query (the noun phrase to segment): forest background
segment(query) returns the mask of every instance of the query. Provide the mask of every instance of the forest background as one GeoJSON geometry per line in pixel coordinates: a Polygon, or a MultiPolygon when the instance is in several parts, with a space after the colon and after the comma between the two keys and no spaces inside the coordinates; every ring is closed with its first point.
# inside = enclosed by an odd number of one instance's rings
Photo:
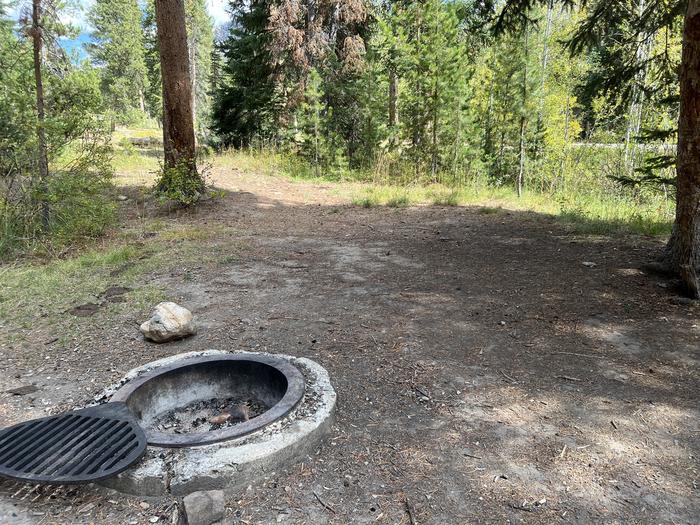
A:
{"type": "MultiPolygon", "coordinates": [[[[185,0],[193,110],[200,156],[215,164],[230,164],[298,177],[366,183],[351,197],[354,204],[402,206],[425,201],[443,205],[489,203],[554,213],[590,232],[624,229],[649,234],[669,234],[674,213],[674,155],[679,106],[677,72],[681,47],[682,11],[666,24],[647,31],[643,22],[653,7],[644,0],[621,2],[619,17],[593,31],[581,27],[593,7],[572,8],[554,1],[529,8],[526,20],[511,32],[494,31],[500,6],[470,1],[296,1],[284,0],[212,2],[185,0]]],[[[160,128],[162,124],[162,91],[153,2],[136,0],[44,1],[44,75],[49,178],[37,180],[35,85],[32,70],[30,2],[3,1],[0,10],[0,116],[5,124],[0,132],[0,251],[4,256],[24,251],[50,251],[102,233],[114,221],[114,178],[145,167],[157,177],[160,128]]]]}

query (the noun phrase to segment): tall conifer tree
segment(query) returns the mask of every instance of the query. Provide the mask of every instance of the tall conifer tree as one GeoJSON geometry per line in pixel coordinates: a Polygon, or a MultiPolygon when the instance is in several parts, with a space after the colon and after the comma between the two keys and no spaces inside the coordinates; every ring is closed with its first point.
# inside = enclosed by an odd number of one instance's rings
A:
{"type": "Polygon", "coordinates": [[[222,59],[221,73],[217,86],[213,114],[213,127],[223,142],[235,146],[247,146],[255,137],[267,141],[273,139],[279,130],[275,125],[278,117],[276,101],[278,94],[276,90],[270,46],[271,38],[268,28],[270,0],[253,0],[249,2],[241,0],[231,0],[230,5],[232,20],[228,37],[222,44],[220,48],[222,59]]]}
{"type": "Polygon", "coordinates": [[[89,20],[95,29],[92,35],[93,41],[87,47],[94,62],[102,68],[102,87],[109,106],[120,121],[134,114],[132,110],[146,111],[146,97],[148,89],[148,82],[145,56],[144,39],[141,23],[142,13],[137,0],[97,0],[89,14],[89,20]]]}

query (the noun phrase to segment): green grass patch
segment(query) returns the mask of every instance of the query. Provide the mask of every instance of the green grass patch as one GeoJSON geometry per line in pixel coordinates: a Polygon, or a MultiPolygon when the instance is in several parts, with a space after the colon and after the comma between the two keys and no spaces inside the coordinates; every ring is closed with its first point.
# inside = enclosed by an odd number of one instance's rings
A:
{"type": "Polygon", "coordinates": [[[281,176],[294,181],[315,182],[320,183],[370,181],[372,176],[367,172],[340,167],[334,167],[314,166],[304,159],[292,154],[277,152],[265,149],[257,150],[229,150],[219,153],[211,159],[214,168],[230,168],[249,173],[256,173],[271,176],[281,176]]]}
{"type": "MultiPolygon", "coordinates": [[[[491,186],[484,178],[474,177],[466,179],[458,186],[421,182],[413,176],[413,183],[399,184],[398,181],[409,180],[409,173],[397,173],[392,177],[375,172],[342,168],[315,168],[295,155],[267,150],[230,150],[208,158],[214,168],[233,169],[244,173],[283,177],[290,180],[332,184],[331,192],[356,206],[370,208],[378,206],[403,207],[415,205],[462,206],[478,206],[484,214],[497,213],[503,210],[532,212],[552,216],[577,233],[612,234],[617,232],[653,235],[667,235],[670,231],[674,213],[672,203],[660,196],[647,192],[641,196],[613,186],[601,176],[599,181],[592,180],[570,185],[551,192],[540,192],[530,188],[519,198],[511,186],[491,186]]],[[[152,183],[154,173],[158,168],[158,159],[142,152],[131,154],[121,152],[114,159],[119,181],[144,185],[152,183]]]]}
{"type": "Polygon", "coordinates": [[[350,196],[353,205],[365,207],[386,206],[433,205],[446,206],[477,206],[483,215],[498,214],[505,210],[528,212],[551,216],[577,233],[594,234],[634,233],[648,235],[666,235],[670,233],[673,220],[673,208],[663,200],[636,200],[631,197],[608,195],[602,192],[587,194],[526,192],[520,199],[512,188],[492,187],[487,185],[473,184],[460,188],[451,188],[439,185],[402,187],[387,185],[370,185],[364,184],[350,196]]]}
{"type": "Polygon", "coordinates": [[[371,208],[378,205],[378,202],[370,196],[365,196],[363,197],[359,196],[357,197],[353,197],[351,201],[353,205],[365,208],[371,208]]]}
{"type": "Polygon", "coordinates": [[[405,207],[410,204],[410,200],[408,195],[404,194],[402,195],[397,195],[388,199],[386,203],[388,207],[405,207]]]}
{"type": "Polygon", "coordinates": [[[394,186],[365,185],[362,189],[351,196],[350,199],[354,205],[369,208],[377,206],[386,206],[399,208],[421,203],[424,199],[422,188],[405,188],[394,186]]]}
{"type": "Polygon", "coordinates": [[[40,317],[49,318],[60,315],[72,306],[89,302],[95,302],[99,294],[116,280],[111,274],[121,266],[136,261],[139,253],[137,247],[126,245],[104,250],[92,250],[78,256],[62,260],[57,259],[43,264],[16,263],[0,268],[0,317],[7,321],[13,321],[25,328],[32,318],[40,317]]]}
{"type": "Polygon", "coordinates": [[[502,212],[503,208],[499,207],[495,207],[483,206],[478,209],[479,213],[486,215],[498,214],[502,212]]]}
{"type": "Polygon", "coordinates": [[[434,192],[432,199],[432,204],[440,206],[460,206],[460,191],[453,189],[448,191],[440,191],[434,192]]]}
{"type": "Polygon", "coordinates": [[[220,242],[226,228],[219,226],[206,227],[156,220],[123,230],[116,239],[112,239],[108,246],[92,249],[65,259],[53,259],[42,262],[19,260],[0,267],[0,318],[5,326],[28,330],[37,323],[65,326],[83,322],[92,322],[97,316],[106,315],[126,309],[142,312],[167,297],[165,291],[157,285],[149,284],[149,275],[166,273],[175,268],[181,269],[194,265],[232,263],[243,248],[241,242],[228,235],[224,242],[220,242]],[[66,312],[76,306],[87,303],[104,303],[101,294],[113,284],[133,288],[125,296],[126,302],[117,304],[105,304],[94,317],[78,318],[66,312]],[[148,235],[144,239],[144,232],[154,232],[148,235]]]}
{"type": "Polygon", "coordinates": [[[115,174],[115,183],[119,185],[148,187],[153,184],[160,168],[160,156],[154,152],[153,154],[140,150],[129,150],[117,148],[112,159],[112,164],[115,174]]]}

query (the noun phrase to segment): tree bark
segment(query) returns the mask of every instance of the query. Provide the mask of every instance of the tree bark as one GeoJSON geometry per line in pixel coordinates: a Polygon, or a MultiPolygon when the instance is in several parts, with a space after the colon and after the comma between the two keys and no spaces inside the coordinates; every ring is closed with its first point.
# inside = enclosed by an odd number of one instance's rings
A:
{"type": "MultiPolygon", "coordinates": [[[[41,23],[42,9],[42,0],[33,0],[32,13],[33,64],[34,68],[36,99],[37,121],[38,157],[39,185],[45,193],[48,179],[48,157],[45,130],[45,119],[44,96],[42,70],[43,38],[43,32],[41,23]]],[[[45,230],[49,224],[49,204],[45,195],[41,204],[42,224],[45,230]]]]}
{"type": "Polygon", "coordinates": [[[684,23],[681,65],[680,72],[680,103],[677,158],[677,191],[676,216],[673,231],[666,249],[665,262],[669,269],[679,274],[688,294],[692,297],[699,298],[699,286],[697,273],[700,269],[700,190],[700,0],[689,0],[684,23]]]}
{"type": "Polygon", "coordinates": [[[165,163],[166,169],[171,168],[186,169],[192,177],[200,178],[196,171],[195,150],[195,138],[192,107],[192,95],[184,4],[183,0],[155,0],[155,6],[159,49],[161,65],[163,104],[163,128],[165,163]]]}
{"type": "Polygon", "coordinates": [[[526,147],[527,113],[528,91],[528,67],[529,51],[528,47],[529,43],[527,22],[524,25],[524,57],[522,85],[522,102],[523,106],[521,110],[519,138],[519,169],[516,181],[517,196],[522,198],[526,166],[526,147]]]}
{"type": "Polygon", "coordinates": [[[431,177],[433,183],[437,183],[438,153],[438,148],[437,139],[439,119],[438,120],[439,102],[439,94],[436,79],[435,81],[433,91],[432,125],[431,142],[432,142],[431,149],[431,177]]]}
{"type": "MultiPolygon", "coordinates": [[[[196,129],[198,124],[197,119],[197,101],[196,97],[197,77],[197,64],[196,55],[197,37],[195,33],[194,22],[192,24],[192,34],[188,41],[189,60],[191,87],[191,103],[193,118],[195,127],[196,129]]],[[[196,140],[196,132],[195,134],[195,142],[196,140]]]]}
{"type": "Polygon", "coordinates": [[[396,72],[392,67],[389,72],[389,127],[393,129],[398,125],[398,113],[397,109],[398,91],[398,80],[396,72]]]}

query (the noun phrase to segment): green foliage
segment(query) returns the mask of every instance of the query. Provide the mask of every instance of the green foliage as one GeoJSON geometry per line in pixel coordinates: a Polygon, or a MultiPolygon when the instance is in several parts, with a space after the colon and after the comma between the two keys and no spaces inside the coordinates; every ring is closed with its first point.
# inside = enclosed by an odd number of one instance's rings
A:
{"type": "Polygon", "coordinates": [[[323,90],[323,83],[320,73],[315,69],[311,69],[303,99],[295,116],[296,121],[294,140],[295,146],[302,157],[308,160],[313,167],[316,178],[321,174],[321,168],[325,171],[343,168],[347,164],[343,155],[341,139],[336,136],[331,125],[333,113],[333,108],[327,106],[324,102],[326,96],[323,90]]]}
{"type": "Polygon", "coordinates": [[[269,15],[269,2],[257,0],[247,2],[232,0],[229,5],[233,17],[228,37],[215,52],[223,63],[214,87],[213,129],[216,133],[219,141],[225,145],[241,147],[250,145],[254,142],[270,143],[274,141],[280,131],[277,126],[281,109],[278,104],[278,94],[273,76],[274,68],[269,47],[272,38],[267,30],[269,15]]]}
{"type": "MultiPolygon", "coordinates": [[[[33,249],[44,252],[58,250],[83,239],[101,234],[112,219],[113,209],[106,198],[110,188],[111,170],[109,164],[109,131],[104,120],[98,117],[104,110],[100,89],[100,77],[97,71],[86,65],[77,67],[69,63],[57,48],[48,53],[43,70],[45,112],[44,131],[46,135],[50,176],[44,181],[39,180],[36,161],[37,128],[31,43],[8,24],[0,24],[0,117],[3,121],[0,131],[0,257],[6,257],[22,249],[33,249]],[[48,225],[41,222],[41,209],[48,209],[48,225]]],[[[46,18],[45,31],[56,26],[51,18],[46,18]]]]}
{"type": "Polygon", "coordinates": [[[680,0],[658,1],[597,0],[576,2],[569,0],[508,0],[498,14],[495,28],[497,35],[520,27],[537,7],[546,4],[575,8],[579,21],[575,28],[564,40],[568,51],[575,57],[588,57],[592,65],[591,72],[574,88],[584,108],[582,121],[586,135],[593,141],[614,136],[625,143],[624,166],[615,177],[633,185],[646,182],[663,183],[675,174],[667,168],[674,163],[675,153],[665,152],[666,162],[659,162],[658,158],[646,154],[647,149],[638,147],[640,141],[656,147],[669,145],[660,143],[656,130],[671,131],[665,135],[672,138],[675,131],[678,111],[678,72],[680,61],[682,20],[688,3],[680,0]],[[604,111],[600,111],[602,103],[606,106],[604,111]]]}
{"type": "MultiPolygon", "coordinates": [[[[405,184],[438,182],[459,188],[486,177],[494,186],[509,185],[522,174],[527,189],[541,193],[577,188],[581,191],[608,191],[614,195],[635,197],[641,190],[623,187],[652,179],[663,185],[652,194],[666,198],[673,160],[666,146],[673,136],[677,91],[673,74],[680,47],[677,2],[666,3],[657,10],[654,3],[595,2],[577,9],[561,9],[558,0],[510,0],[502,7],[470,1],[374,2],[371,18],[356,17],[351,33],[355,52],[351,62],[333,36],[299,24],[308,2],[289,4],[268,0],[250,3],[232,1],[234,21],[224,47],[227,64],[216,94],[216,132],[225,144],[237,147],[264,146],[299,155],[313,176],[336,180],[353,170],[374,181],[405,184]],[[296,39],[281,48],[275,36],[279,24],[296,39]],[[496,35],[490,32],[492,15],[496,14],[496,35]],[[664,138],[648,129],[670,130],[664,138]],[[323,51],[309,47],[315,37],[323,51]],[[398,117],[391,123],[392,104],[398,117]],[[634,52],[646,46],[647,54],[634,52]],[[618,182],[602,181],[606,175],[618,182]]],[[[362,11],[352,2],[346,9],[362,11]]]]}
{"type": "Polygon", "coordinates": [[[470,160],[469,127],[470,113],[466,103],[470,96],[469,83],[473,68],[465,61],[468,55],[464,36],[460,31],[456,3],[430,0],[422,3],[410,3],[396,10],[396,16],[403,30],[399,33],[395,47],[401,51],[398,70],[401,81],[399,88],[399,113],[408,116],[400,119],[402,136],[399,140],[409,143],[406,153],[419,171],[429,171],[435,181],[439,171],[469,169],[470,160]]]}
{"type": "Polygon", "coordinates": [[[213,23],[206,10],[206,0],[185,0],[186,25],[188,38],[190,73],[193,85],[193,109],[195,120],[195,129],[200,137],[205,138],[210,125],[212,104],[210,90],[210,77],[212,73],[212,54],[214,50],[214,36],[213,23]]]}
{"type": "Polygon", "coordinates": [[[154,0],[148,0],[145,4],[144,12],[142,20],[144,52],[144,60],[148,82],[145,93],[146,102],[149,114],[154,118],[162,122],[163,115],[162,88],[162,83],[160,65],[160,60],[155,13],[155,5],[154,0]]]}
{"type": "Polygon", "coordinates": [[[7,196],[21,183],[20,179],[25,169],[34,162],[34,150],[36,141],[34,105],[35,97],[33,90],[32,50],[26,41],[18,39],[13,30],[13,25],[3,19],[0,23],[0,123],[0,180],[7,196]]]}
{"type": "Polygon", "coordinates": [[[131,124],[137,116],[135,111],[146,112],[146,94],[149,88],[145,57],[144,38],[141,25],[142,13],[137,0],[96,0],[89,14],[89,19],[95,30],[92,35],[93,41],[87,47],[95,64],[99,66],[102,73],[102,90],[115,121],[122,124],[131,124]]]}
{"type": "Polygon", "coordinates": [[[196,168],[191,162],[183,161],[175,166],[170,167],[164,166],[161,169],[155,187],[156,194],[162,199],[168,201],[173,201],[183,206],[190,206],[196,203],[204,194],[206,190],[205,176],[197,172],[196,168]]]}

